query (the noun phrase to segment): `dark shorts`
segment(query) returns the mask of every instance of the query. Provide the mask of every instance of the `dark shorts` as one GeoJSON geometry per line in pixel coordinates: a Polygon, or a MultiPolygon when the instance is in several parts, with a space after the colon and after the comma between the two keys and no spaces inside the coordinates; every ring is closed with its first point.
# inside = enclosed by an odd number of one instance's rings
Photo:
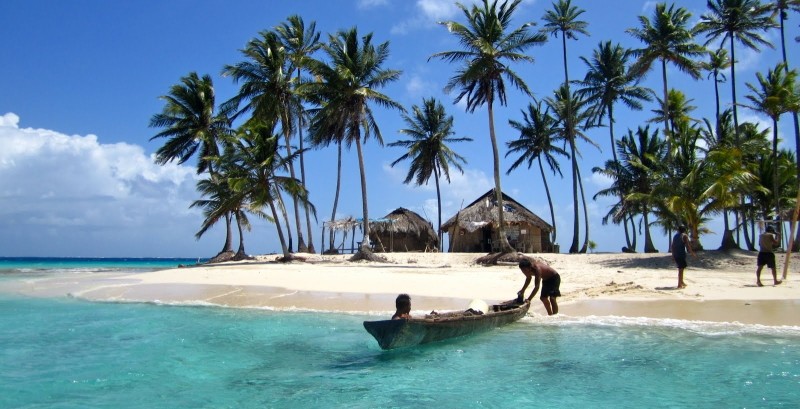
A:
{"type": "Polygon", "coordinates": [[[684,256],[673,256],[674,259],[678,268],[680,269],[684,269],[688,266],[687,262],[686,255],[682,255],[684,256]]]}
{"type": "Polygon", "coordinates": [[[560,288],[560,276],[556,273],[553,277],[542,281],[542,286],[540,298],[551,297],[561,297],[559,286],[560,288]]]}
{"type": "Polygon", "coordinates": [[[773,269],[776,267],[775,254],[771,252],[759,252],[757,258],[757,266],[763,266],[765,265],[770,268],[773,269]]]}

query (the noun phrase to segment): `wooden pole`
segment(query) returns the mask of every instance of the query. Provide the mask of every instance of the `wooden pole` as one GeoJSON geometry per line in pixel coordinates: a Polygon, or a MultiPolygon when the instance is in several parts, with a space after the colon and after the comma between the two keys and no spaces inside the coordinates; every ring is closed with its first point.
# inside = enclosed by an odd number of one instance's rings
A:
{"type": "Polygon", "coordinates": [[[795,236],[798,219],[798,215],[800,214],[800,189],[798,189],[796,204],[795,208],[792,215],[792,219],[790,227],[790,234],[788,244],[786,251],[784,266],[782,274],[782,279],[786,280],[787,277],[791,254],[795,236]]]}

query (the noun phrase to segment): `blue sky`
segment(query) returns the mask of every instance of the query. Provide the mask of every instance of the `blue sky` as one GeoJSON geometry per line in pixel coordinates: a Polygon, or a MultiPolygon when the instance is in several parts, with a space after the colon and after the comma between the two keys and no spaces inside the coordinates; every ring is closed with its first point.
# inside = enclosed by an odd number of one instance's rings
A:
{"type": "MultiPolygon", "coordinates": [[[[7,0],[0,4],[0,35],[4,40],[0,73],[0,256],[212,256],[221,248],[225,234],[221,226],[194,240],[203,216],[188,205],[196,198],[194,164],[154,166],[151,155],[164,141],[148,141],[158,131],[148,127],[150,117],[162,109],[161,95],[191,71],[213,76],[219,103],[233,96],[238,87],[220,74],[224,65],[241,61],[240,49],[261,30],[271,29],[297,13],[308,23],[315,21],[322,35],[356,26],[360,33],[374,32],[374,42],[389,41],[391,56],[385,67],[404,71],[400,79],[382,91],[408,108],[431,96],[441,100],[455,119],[456,136],[469,136],[475,141],[452,146],[469,160],[463,174],[453,173],[452,183],[443,185],[444,220],[493,186],[486,108],[469,113],[441,90],[457,66],[427,58],[436,52],[459,49],[455,40],[437,20],[464,20],[452,1],[427,0],[189,1],[7,0]]],[[[403,151],[370,141],[366,143],[370,216],[379,217],[398,207],[410,208],[436,223],[435,187],[403,185],[407,165],[389,166],[403,151]]],[[[582,15],[592,36],[568,42],[570,79],[582,78],[586,68],[578,56],[588,56],[600,41],[612,40],[630,48],[642,46],[624,31],[638,25],[638,15],[651,15],[655,2],[634,0],[572,1],[587,11],[582,15]]],[[[598,244],[598,251],[619,251],[625,240],[620,226],[600,224],[610,202],[590,198],[609,183],[590,172],[611,156],[607,127],[587,131],[601,150],[582,142],[580,166],[589,202],[590,238],[598,244]]],[[[561,39],[550,38],[547,44],[529,50],[536,63],[512,66],[540,99],[550,95],[563,80],[561,39]]],[[[306,160],[309,187],[320,221],[330,218],[335,182],[335,149],[310,151],[306,160]]],[[[538,171],[519,169],[503,179],[503,190],[549,222],[547,203],[538,171]]],[[[713,83],[706,79],[695,81],[670,66],[668,70],[669,86],[683,90],[697,107],[694,117],[713,117],[713,83]]],[[[755,53],[737,47],[737,91],[742,97],[748,93],[744,83],[755,81],[755,73],[773,67],[780,58],[778,48],[755,53]]],[[[571,181],[568,171],[562,180],[549,175],[557,211],[558,242],[567,249],[572,239],[571,181]]],[[[361,215],[361,201],[355,150],[345,152],[344,179],[338,217],[361,215]]],[[[511,89],[507,106],[495,108],[498,139],[503,143],[516,137],[507,120],[521,118],[520,110],[530,101],[519,92],[511,89]]],[[[258,221],[246,237],[246,249],[253,255],[279,251],[274,226],[258,221]]],[[[397,131],[405,126],[397,111],[376,110],[385,144],[402,138],[397,131]]],[[[512,25],[533,21],[539,24],[551,1],[524,1],[512,25]]],[[[618,108],[616,133],[639,126],[652,116],[653,103],[640,113],[618,108]]],[[[705,10],[705,1],[685,0],[674,3],[688,9],[696,22],[705,10]]],[[[700,238],[706,248],[716,248],[720,242],[721,224],[714,221],[709,227],[717,233],[700,238]]],[[[740,118],[770,126],[770,122],[745,109],[740,109],[740,118]]],[[[791,14],[786,38],[797,38],[799,15],[791,14]]],[[[660,91],[660,73],[652,71],[643,84],[660,91]]],[[[666,251],[666,236],[656,228],[654,240],[659,250],[666,251]]],[[[797,42],[789,43],[790,65],[798,67],[797,42]]],[[[787,116],[780,125],[780,134],[790,136],[791,122],[787,116]]],[[[730,105],[730,87],[721,85],[723,104],[730,105]]],[[[780,43],[777,29],[766,35],[776,46],[780,43]]],[[[321,229],[314,225],[313,238],[318,249],[321,229]]],[[[501,167],[505,171],[513,160],[504,158],[501,167]]]]}

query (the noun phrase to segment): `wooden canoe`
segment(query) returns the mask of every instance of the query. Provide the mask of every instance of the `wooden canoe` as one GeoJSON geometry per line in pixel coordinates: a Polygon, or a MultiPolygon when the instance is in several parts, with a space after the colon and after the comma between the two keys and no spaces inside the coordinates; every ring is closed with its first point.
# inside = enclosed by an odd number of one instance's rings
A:
{"type": "Polygon", "coordinates": [[[475,314],[468,310],[427,315],[423,318],[373,321],[365,321],[363,324],[365,328],[377,341],[380,347],[385,350],[413,346],[463,336],[488,330],[514,322],[525,316],[530,306],[529,303],[508,302],[500,304],[492,305],[487,313],[481,314],[475,314]]]}

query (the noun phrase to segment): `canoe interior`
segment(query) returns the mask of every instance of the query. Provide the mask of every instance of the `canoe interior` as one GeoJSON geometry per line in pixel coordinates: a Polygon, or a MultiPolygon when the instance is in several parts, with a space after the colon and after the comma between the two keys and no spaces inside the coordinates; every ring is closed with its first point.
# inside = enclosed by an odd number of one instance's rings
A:
{"type": "Polygon", "coordinates": [[[406,320],[396,320],[364,321],[364,327],[378,342],[379,346],[384,349],[392,349],[418,345],[481,332],[516,321],[525,316],[531,304],[502,303],[491,306],[491,311],[484,314],[477,314],[466,311],[460,311],[428,315],[423,318],[413,318],[406,320]]]}

